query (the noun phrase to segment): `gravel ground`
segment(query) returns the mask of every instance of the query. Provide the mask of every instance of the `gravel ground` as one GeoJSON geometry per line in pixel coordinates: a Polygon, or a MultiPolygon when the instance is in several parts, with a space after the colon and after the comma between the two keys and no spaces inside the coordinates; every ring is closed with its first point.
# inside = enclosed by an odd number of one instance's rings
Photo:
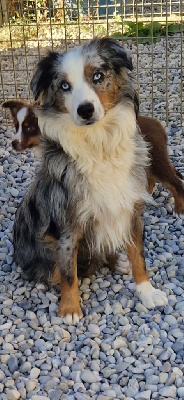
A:
{"type": "MultiPolygon", "coordinates": [[[[119,274],[128,267],[126,256],[122,255],[120,273],[113,276],[108,269],[104,269],[95,276],[84,279],[80,284],[80,290],[86,316],[76,326],[66,327],[57,315],[59,288],[50,289],[41,284],[35,286],[26,282],[22,279],[20,270],[13,261],[12,230],[15,211],[39,166],[39,160],[33,157],[30,151],[24,154],[17,153],[10,148],[13,131],[9,128],[6,132],[0,131],[1,160],[0,227],[0,258],[2,266],[0,272],[0,400],[28,399],[39,400],[75,399],[79,400],[96,399],[102,400],[119,399],[184,399],[184,383],[183,379],[184,359],[184,286],[183,282],[184,268],[184,230],[183,219],[173,214],[173,197],[159,184],[155,187],[154,198],[158,206],[145,209],[144,215],[146,236],[145,245],[147,266],[153,285],[164,290],[168,294],[169,305],[163,309],[149,311],[138,301],[131,275],[123,275],[119,274]]],[[[168,130],[170,147],[169,152],[175,166],[182,172],[183,153],[182,148],[182,131],[173,125],[168,130]]]]}
{"type": "MultiPolygon", "coordinates": [[[[30,399],[35,400],[86,400],[90,399],[99,400],[123,399],[128,400],[157,399],[155,400],[173,399],[180,400],[184,399],[184,285],[183,281],[184,271],[184,228],[183,219],[173,214],[173,199],[166,189],[157,183],[153,196],[157,205],[144,208],[146,264],[150,278],[154,287],[161,288],[168,294],[169,304],[163,309],[159,308],[149,311],[140,303],[135,293],[135,286],[130,274],[123,274],[129,266],[125,255],[121,254],[121,264],[118,273],[114,275],[106,268],[90,278],[83,279],[80,283],[80,292],[83,302],[85,316],[76,327],[64,325],[57,315],[59,299],[59,288],[49,288],[41,284],[35,286],[24,281],[20,270],[13,261],[12,229],[15,212],[17,207],[34,176],[35,172],[39,167],[39,161],[30,151],[20,154],[12,150],[11,143],[13,136],[13,129],[10,125],[7,130],[3,120],[0,131],[0,173],[1,177],[0,200],[0,259],[1,263],[0,276],[0,400],[30,399]]],[[[173,163],[180,172],[184,171],[182,164],[184,160],[183,150],[184,132],[176,126],[177,121],[167,128],[169,140],[169,153],[173,163]]]]}

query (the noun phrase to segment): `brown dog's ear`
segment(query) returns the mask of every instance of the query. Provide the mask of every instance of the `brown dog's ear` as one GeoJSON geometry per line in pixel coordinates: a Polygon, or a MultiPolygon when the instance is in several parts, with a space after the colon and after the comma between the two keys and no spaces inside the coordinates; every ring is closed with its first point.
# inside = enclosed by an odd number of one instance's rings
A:
{"type": "Polygon", "coordinates": [[[5,108],[11,109],[10,110],[13,117],[15,117],[16,116],[18,111],[22,108],[28,105],[23,101],[21,100],[15,100],[11,99],[13,100],[8,100],[2,103],[2,107],[5,108]]]}

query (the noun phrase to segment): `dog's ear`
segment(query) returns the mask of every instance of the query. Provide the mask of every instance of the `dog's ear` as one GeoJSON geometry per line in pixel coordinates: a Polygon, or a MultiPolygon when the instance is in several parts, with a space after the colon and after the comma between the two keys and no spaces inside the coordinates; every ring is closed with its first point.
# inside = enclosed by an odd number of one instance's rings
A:
{"type": "Polygon", "coordinates": [[[22,108],[26,106],[26,103],[24,101],[20,100],[18,100],[14,99],[16,100],[11,99],[13,100],[8,100],[2,103],[2,107],[5,108],[10,109],[13,119],[16,116],[18,111],[22,108]]]}
{"type": "Polygon", "coordinates": [[[41,59],[39,63],[37,64],[35,72],[33,78],[32,78],[30,86],[34,96],[35,100],[39,100],[38,99],[42,93],[47,99],[47,101],[51,106],[52,100],[50,97],[52,97],[50,92],[49,94],[49,88],[54,77],[54,65],[57,60],[58,60],[59,54],[60,53],[53,52],[49,52],[47,56],[41,59]]]}
{"type": "Polygon", "coordinates": [[[107,59],[109,58],[113,65],[113,66],[117,73],[119,72],[120,68],[124,67],[125,68],[131,71],[133,70],[133,66],[131,58],[129,57],[127,53],[124,49],[119,43],[115,41],[110,38],[103,38],[98,40],[99,42],[100,50],[102,50],[103,54],[107,53],[106,55],[107,59]]]}

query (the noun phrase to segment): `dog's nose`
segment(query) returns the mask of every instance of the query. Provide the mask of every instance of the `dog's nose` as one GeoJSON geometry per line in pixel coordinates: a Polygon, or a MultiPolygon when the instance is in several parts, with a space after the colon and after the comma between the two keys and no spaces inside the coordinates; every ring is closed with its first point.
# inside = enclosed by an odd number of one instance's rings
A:
{"type": "Polygon", "coordinates": [[[89,120],[92,116],[94,112],[94,107],[92,103],[88,102],[89,103],[84,103],[79,106],[77,110],[78,115],[84,119],[89,120]]]}
{"type": "Polygon", "coordinates": [[[20,145],[19,140],[16,139],[12,141],[12,145],[13,149],[18,150],[18,149],[20,145]]]}
{"type": "Polygon", "coordinates": [[[21,140],[19,143],[19,140],[16,139],[12,141],[12,146],[14,150],[19,151],[25,150],[28,146],[24,147],[26,146],[22,146],[21,140]]]}

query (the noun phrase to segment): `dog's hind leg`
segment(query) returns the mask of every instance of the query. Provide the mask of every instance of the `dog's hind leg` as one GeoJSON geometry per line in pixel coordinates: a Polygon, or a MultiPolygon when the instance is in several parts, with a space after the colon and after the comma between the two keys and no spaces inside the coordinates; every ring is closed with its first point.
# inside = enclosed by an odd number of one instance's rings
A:
{"type": "Polygon", "coordinates": [[[148,184],[148,193],[150,193],[150,195],[153,191],[153,189],[156,183],[156,179],[154,177],[149,170],[147,174],[148,184]]]}
{"type": "Polygon", "coordinates": [[[132,271],[133,275],[136,285],[136,290],[139,297],[145,307],[149,308],[153,308],[156,306],[165,306],[168,302],[165,293],[159,290],[154,288],[149,281],[146,271],[145,258],[144,260],[143,237],[143,225],[141,217],[141,211],[142,207],[138,205],[133,216],[132,225],[132,237],[133,243],[127,245],[127,252],[129,260],[132,265],[132,271]]]}
{"type": "Polygon", "coordinates": [[[170,162],[168,155],[166,146],[162,150],[161,155],[158,148],[158,152],[155,156],[155,153],[152,154],[152,163],[148,172],[148,184],[149,182],[149,176],[155,178],[155,181],[160,182],[169,190],[171,191],[174,197],[175,201],[175,212],[179,214],[180,213],[184,213],[184,182],[182,179],[182,175],[178,173],[178,171],[174,168],[170,162]]]}
{"type": "Polygon", "coordinates": [[[174,197],[175,201],[175,212],[179,214],[182,213],[184,213],[184,181],[178,177],[176,170],[170,165],[169,165],[168,169],[163,178],[162,175],[159,179],[160,182],[169,190],[170,190],[174,197]]]}
{"type": "Polygon", "coordinates": [[[82,311],[80,305],[80,299],[78,289],[77,264],[77,257],[79,241],[78,234],[66,232],[62,234],[60,239],[57,244],[57,265],[56,270],[54,276],[59,275],[60,277],[61,297],[61,301],[59,306],[58,315],[63,317],[63,321],[67,324],[76,324],[82,316],[82,311]]]}
{"type": "Polygon", "coordinates": [[[174,209],[177,214],[184,214],[184,179],[182,182],[182,179],[178,177],[178,173],[173,167],[173,175],[169,174],[169,178],[166,180],[165,178],[163,182],[162,182],[166,188],[170,190],[172,193],[174,197],[175,201],[175,207],[174,209]]]}

